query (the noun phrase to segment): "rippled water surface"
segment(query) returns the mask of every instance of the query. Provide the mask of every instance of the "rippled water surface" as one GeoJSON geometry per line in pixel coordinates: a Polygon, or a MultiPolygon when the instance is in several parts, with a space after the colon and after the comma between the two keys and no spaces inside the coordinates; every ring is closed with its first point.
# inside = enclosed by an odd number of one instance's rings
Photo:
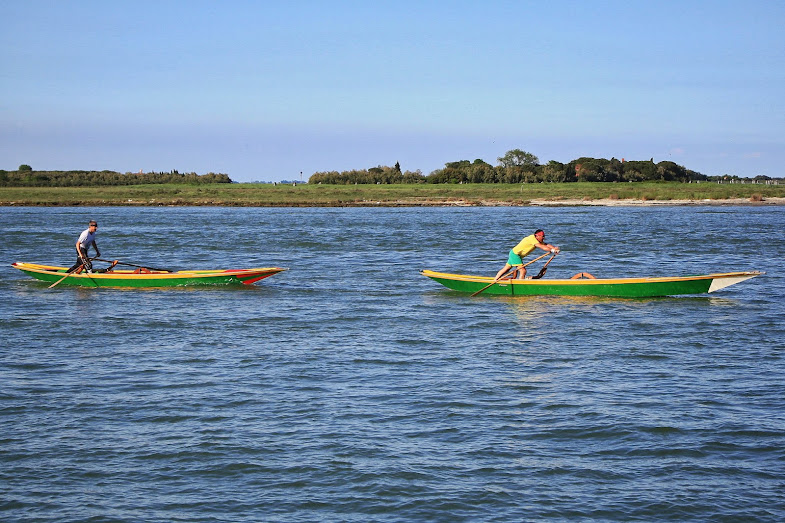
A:
{"type": "Polygon", "coordinates": [[[0,520],[225,521],[435,521],[628,520],[783,521],[785,513],[785,207],[660,207],[656,208],[432,208],[424,209],[6,208],[1,211],[0,327],[0,520]],[[568,277],[583,270],[604,277],[680,275],[758,269],[768,274],[710,295],[651,299],[470,297],[450,291],[417,274],[420,269],[492,275],[501,267],[511,246],[540,226],[562,250],[545,277],[568,277]],[[103,257],[178,269],[280,266],[291,268],[252,287],[145,290],[48,288],[9,266],[14,260],[71,265],[75,239],[90,218],[100,221],[98,241],[103,257]]]}

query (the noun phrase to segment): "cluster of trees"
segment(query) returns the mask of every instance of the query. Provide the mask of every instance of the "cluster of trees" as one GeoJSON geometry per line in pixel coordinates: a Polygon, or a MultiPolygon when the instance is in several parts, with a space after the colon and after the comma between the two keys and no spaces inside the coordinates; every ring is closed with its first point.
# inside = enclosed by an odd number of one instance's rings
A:
{"type": "Polygon", "coordinates": [[[201,175],[194,173],[180,173],[176,170],[168,172],[128,173],[124,174],[108,170],[100,171],[35,171],[28,165],[21,165],[17,171],[10,171],[0,170],[0,186],[45,187],[114,186],[148,184],[162,184],[171,183],[200,184],[229,183],[233,182],[228,175],[212,173],[201,175]]]}
{"type": "Polygon", "coordinates": [[[646,161],[631,161],[582,157],[565,164],[552,160],[541,166],[537,157],[529,153],[517,149],[508,152],[505,156],[498,158],[499,164],[493,167],[479,158],[473,162],[465,161],[447,163],[444,168],[434,171],[425,178],[426,183],[529,183],[552,182],[630,182],[653,181],[675,181],[680,182],[703,181],[726,183],[742,182],[765,183],[775,180],[768,176],[760,175],[751,179],[728,175],[716,176],[708,176],[686,168],[671,161],[655,163],[653,159],[646,161]]]}
{"type": "Polygon", "coordinates": [[[435,184],[450,183],[524,183],[585,181],[590,182],[616,182],[660,180],[673,181],[709,180],[711,178],[669,161],[655,163],[652,159],[648,161],[626,161],[613,158],[609,160],[583,157],[564,164],[553,160],[542,166],[538,158],[531,153],[515,148],[499,158],[496,167],[481,159],[450,162],[426,176],[419,171],[402,173],[397,165],[393,167],[380,166],[369,169],[338,172],[318,172],[309,178],[309,183],[350,184],[431,183],[435,184]]]}
{"type": "Polygon", "coordinates": [[[400,167],[397,163],[396,166],[391,167],[387,166],[379,166],[368,169],[337,172],[339,171],[319,172],[315,173],[309,178],[308,183],[313,184],[320,184],[318,183],[343,185],[356,184],[403,184],[424,183],[425,179],[419,170],[412,172],[411,171],[401,172],[400,167]]]}
{"type": "Polygon", "coordinates": [[[706,180],[708,177],[670,161],[656,163],[652,160],[646,161],[625,161],[614,158],[609,160],[585,157],[577,159],[565,164],[557,161],[550,161],[545,165],[540,165],[535,156],[523,162],[516,159],[521,151],[516,150],[499,159],[499,165],[492,166],[482,160],[454,162],[446,164],[445,168],[434,171],[428,177],[429,183],[528,183],[551,182],[630,182],[659,180],[686,182],[692,180],[706,180]]]}

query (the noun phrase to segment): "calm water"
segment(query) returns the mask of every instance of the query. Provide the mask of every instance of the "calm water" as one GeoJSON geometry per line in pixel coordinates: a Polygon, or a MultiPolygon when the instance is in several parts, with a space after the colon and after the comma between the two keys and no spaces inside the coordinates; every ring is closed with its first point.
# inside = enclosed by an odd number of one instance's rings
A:
{"type": "Polygon", "coordinates": [[[439,208],[433,209],[1,208],[0,327],[0,521],[517,521],[562,520],[783,521],[785,507],[785,207],[674,207],[666,208],[439,208]],[[495,274],[513,244],[540,226],[564,252],[549,266],[548,277],[566,277],[583,270],[602,277],[763,270],[768,274],[708,296],[634,300],[610,299],[469,297],[451,292],[417,273],[424,268],[454,272],[495,274]],[[9,266],[14,261],[71,264],[75,238],[91,217],[99,221],[99,245],[104,257],[171,268],[290,267],[254,287],[151,290],[48,288],[9,266]]]}

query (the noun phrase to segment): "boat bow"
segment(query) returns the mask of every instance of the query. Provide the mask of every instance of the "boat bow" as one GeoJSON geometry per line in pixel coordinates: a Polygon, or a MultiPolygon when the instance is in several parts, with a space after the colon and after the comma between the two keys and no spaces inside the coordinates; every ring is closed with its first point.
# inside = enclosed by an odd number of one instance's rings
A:
{"type": "Polygon", "coordinates": [[[749,272],[735,273],[730,273],[715,275],[709,288],[708,293],[711,293],[758,276],[766,273],[759,271],[747,271],[749,272]]]}

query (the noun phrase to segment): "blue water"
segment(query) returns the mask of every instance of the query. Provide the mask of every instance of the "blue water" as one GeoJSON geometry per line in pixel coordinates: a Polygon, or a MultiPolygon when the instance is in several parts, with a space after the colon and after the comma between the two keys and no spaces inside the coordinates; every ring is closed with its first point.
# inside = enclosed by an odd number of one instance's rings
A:
{"type": "Polygon", "coordinates": [[[783,521],[785,512],[785,207],[528,208],[285,209],[227,208],[4,208],[0,213],[0,329],[0,521],[633,521],[783,521]],[[599,277],[680,275],[758,269],[768,274],[710,295],[652,299],[471,297],[449,291],[417,273],[421,269],[492,275],[501,267],[511,246],[540,226],[563,251],[549,266],[547,277],[567,277],[584,270],[599,277]],[[252,287],[144,290],[49,288],[9,266],[14,260],[71,265],[75,238],[91,218],[99,221],[98,244],[105,258],[177,269],[281,266],[291,268],[252,287]]]}

